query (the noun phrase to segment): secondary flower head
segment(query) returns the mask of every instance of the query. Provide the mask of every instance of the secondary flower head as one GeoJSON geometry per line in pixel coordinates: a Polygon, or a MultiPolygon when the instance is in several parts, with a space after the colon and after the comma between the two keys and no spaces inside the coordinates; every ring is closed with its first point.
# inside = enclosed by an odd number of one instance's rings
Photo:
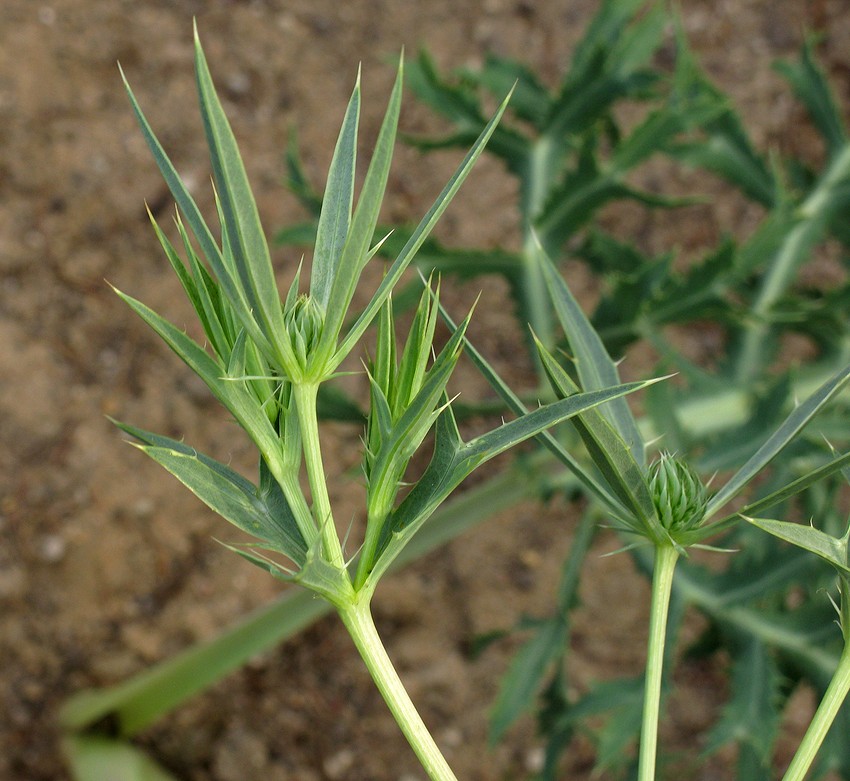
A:
{"type": "Polygon", "coordinates": [[[708,491],[693,468],[683,461],[667,453],[662,453],[657,460],[650,465],[648,472],[648,480],[651,497],[660,521],[668,531],[688,531],[700,526],[705,517],[709,496],[708,491]]]}

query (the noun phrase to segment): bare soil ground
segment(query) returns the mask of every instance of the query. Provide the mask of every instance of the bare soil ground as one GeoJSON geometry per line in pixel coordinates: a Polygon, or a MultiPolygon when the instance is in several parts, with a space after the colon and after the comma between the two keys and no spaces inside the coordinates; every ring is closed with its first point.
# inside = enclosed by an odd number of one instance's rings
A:
{"type": "MultiPolygon", "coordinates": [[[[398,2],[383,0],[209,0],[3,0],[0,17],[0,780],[66,779],[56,722],[57,707],[74,690],[116,682],[216,631],[278,594],[281,586],[213,542],[228,530],[186,491],[121,441],[106,414],[187,439],[204,451],[251,469],[250,452],[196,381],[111,292],[105,278],[179,323],[191,318],[146,220],[144,201],[167,220],[171,202],[137,130],[115,67],[120,60],[167,149],[209,210],[208,165],[195,105],[191,58],[191,19],[197,20],[270,232],[304,216],[281,185],[286,134],[296,127],[310,175],[320,185],[359,61],[364,77],[363,139],[374,138],[400,47],[430,49],[443,68],[477,64],[488,51],[522,60],[554,84],[597,3],[505,0],[398,2]]],[[[473,661],[467,652],[476,634],[513,625],[522,613],[545,613],[570,539],[574,511],[558,502],[543,509],[529,505],[505,513],[386,583],[377,598],[376,617],[410,691],[461,778],[476,781],[526,778],[538,759],[529,718],[492,750],[486,743],[486,717],[513,646],[503,642],[473,661]]],[[[339,625],[328,619],[228,678],[144,735],[141,742],[178,777],[191,780],[398,781],[423,777],[339,625]]],[[[760,146],[817,153],[787,88],[770,68],[773,59],[795,55],[805,26],[825,32],[819,51],[846,102],[850,21],[845,0],[689,0],[682,4],[687,31],[707,70],[733,97],[760,146]]],[[[625,557],[594,559],[587,573],[574,642],[574,686],[641,669],[646,588],[625,557]]],[[[508,180],[495,164],[485,160],[440,229],[443,241],[483,246],[515,243],[517,232],[508,180]]],[[[721,231],[744,231],[757,214],[727,196],[666,219],[625,211],[606,215],[623,235],[639,235],[649,248],[708,246],[721,231]]],[[[697,747],[724,697],[720,669],[683,664],[665,738],[672,749],[697,747]]],[[[426,209],[457,161],[451,154],[426,158],[400,148],[392,175],[387,220],[414,220],[426,209]]],[[[521,385],[526,367],[511,364],[518,340],[500,285],[484,281],[451,294],[458,312],[484,287],[473,334],[521,385]]],[[[341,485],[336,501],[354,507],[359,488],[349,471],[357,456],[359,432],[331,425],[335,446],[328,459],[341,485]]],[[[440,129],[440,124],[409,96],[402,123],[408,132],[440,129]]],[[[590,746],[579,742],[570,755],[563,778],[589,778],[590,746]]],[[[722,761],[686,771],[688,779],[729,779],[722,761]]],[[[299,258],[277,252],[282,275],[290,274],[299,258]]],[[[485,392],[471,371],[464,392],[485,392]]],[[[705,183],[685,178],[669,183],[683,189],[705,183]]]]}

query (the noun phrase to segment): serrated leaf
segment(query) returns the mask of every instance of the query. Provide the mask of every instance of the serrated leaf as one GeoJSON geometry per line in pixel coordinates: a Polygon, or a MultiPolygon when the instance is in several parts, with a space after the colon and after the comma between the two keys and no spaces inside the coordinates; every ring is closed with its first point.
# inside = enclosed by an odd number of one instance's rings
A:
{"type": "Polygon", "coordinates": [[[710,732],[705,750],[705,755],[711,755],[730,742],[738,744],[740,752],[745,747],[753,752],[762,768],[762,773],[770,767],[773,746],[778,733],[780,715],[777,707],[780,701],[781,676],[774,660],[765,645],[756,638],[749,638],[743,648],[737,648],[734,657],[730,689],[731,697],[724,707],[721,716],[710,732]]]}
{"type": "Polygon", "coordinates": [[[808,39],[804,45],[799,63],[783,62],[776,63],[776,67],[791,85],[796,95],[804,104],[813,122],[825,140],[830,156],[834,156],[846,146],[847,136],[842,115],[825,75],[814,59],[814,48],[812,39],[808,39]]]}

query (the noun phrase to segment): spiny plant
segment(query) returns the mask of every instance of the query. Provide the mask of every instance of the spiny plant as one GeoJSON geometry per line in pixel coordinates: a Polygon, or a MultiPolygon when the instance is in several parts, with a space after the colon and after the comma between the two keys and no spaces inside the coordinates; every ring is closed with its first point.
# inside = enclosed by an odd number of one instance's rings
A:
{"type": "MultiPolygon", "coordinates": [[[[723,647],[731,654],[731,700],[708,737],[706,751],[736,743],[739,778],[767,779],[782,706],[796,681],[809,680],[828,702],[789,772],[804,775],[829,720],[847,721],[834,707],[842,699],[843,672],[830,684],[846,633],[844,582],[840,581],[841,633],[832,628],[829,603],[817,591],[835,584],[810,551],[841,572],[847,528],[836,501],[841,482],[834,479],[847,457],[831,458],[819,435],[844,438],[842,415],[828,412],[797,431],[846,381],[846,284],[825,292],[794,286],[796,273],[826,234],[847,241],[841,215],[847,192],[847,135],[834,100],[807,44],[800,62],[783,68],[827,143],[827,161],[822,172],[758,154],[729,100],[702,75],[680,36],[673,78],[650,66],[666,20],[657,8],[640,17],[641,3],[603,2],[562,83],[553,94],[526,67],[495,58],[453,80],[439,75],[426,54],[407,66],[415,92],[456,125],[456,132],[423,148],[474,144],[491,131],[488,147],[520,180],[521,252],[445,248],[418,228],[398,229],[372,249],[396,262],[415,241],[419,267],[466,274],[500,272],[513,284],[521,320],[534,323],[533,346],[541,379],[556,395],[620,383],[610,359],[636,339],[649,339],[685,382],[652,385],[646,398],[646,417],[637,421],[618,403],[573,418],[573,432],[540,437],[567,470],[559,474],[545,457],[516,463],[469,493],[438,508],[393,561],[401,561],[487,516],[489,509],[565,487],[580,487],[594,498],[577,528],[551,615],[522,624],[532,635],[512,664],[492,713],[492,734],[499,738],[542,688],[540,726],[547,745],[542,779],[558,778],[558,758],[587,716],[610,716],[596,735],[600,769],[629,764],[628,744],[643,726],[641,773],[648,778],[654,769],[654,731],[667,689],[674,642],[687,603],[698,606],[712,621],[698,651],[723,647]],[[685,272],[673,272],[673,252],[655,259],[592,225],[599,206],[615,198],[633,198],[655,208],[680,202],[627,187],[624,175],[657,152],[718,173],[769,210],[760,230],[739,246],[729,239],[685,272]],[[637,566],[655,579],[650,676],[605,682],[576,699],[567,687],[569,628],[583,562],[600,521],[619,526],[637,566]],[[670,347],[664,327],[708,317],[725,325],[733,349],[713,375],[692,365],[670,347]],[[589,324],[538,246],[538,237],[550,256],[572,253],[600,276],[603,296],[589,324]],[[786,372],[765,383],[763,373],[788,331],[802,331],[818,345],[820,359],[813,372],[786,372]],[[481,91],[503,96],[514,80],[513,123],[494,126],[482,109],[481,91]],[[620,97],[647,102],[649,113],[631,134],[621,133],[611,108],[620,97]],[[687,553],[705,542],[739,550],[722,567],[702,568],[687,553]],[[796,501],[818,531],[759,517],[772,506],[777,518],[790,518],[796,501]],[[743,489],[751,529],[721,504],[743,489]],[[708,498],[701,488],[719,467],[735,475],[708,498]],[[759,525],[803,547],[772,546],[752,531],[759,525]],[[647,443],[657,438],[677,456],[648,461],[647,443]],[[804,603],[790,610],[786,599],[789,587],[804,589],[804,603]],[[673,508],[706,503],[705,516],[675,514],[673,508]],[[566,362],[557,347],[566,347],[578,360],[566,362]],[[808,398],[795,412],[793,401],[808,398]]],[[[331,604],[296,592],[207,646],[198,647],[113,690],[81,694],[64,710],[64,724],[78,730],[111,713],[128,736],[253,653],[305,624],[331,604]]],[[[411,355],[433,327],[437,301],[417,293],[416,323],[403,347],[384,348],[367,361],[370,407],[364,441],[364,471],[388,486],[405,470],[385,453],[400,418],[399,395],[383,377],[416,374],[414,358],[389,361],[379,355],[411,355]]],[[[291,185],[315,213],[315,223],[286,233],[316,243],[308,300],[295,282],[281,309],[296,362],[305,368],[324,315],[313,294],[320,240],[331,243],[324,203],[331,197],[331,175],[324,198],[311,189],[292,147],[288,155],[291,185]]],[[[275,362],[259,362],[227,381],[254,385],[267,415],[270,394],[280,398],[274,428],[281,437],[280,410],[291,410],[291,387],[275,362]]],[[[231,311],[223,285],[186,246],[189,271],[167,246],[178,273],[214,292],[231,311]]],[[[834,767],[850,778],[850,758],[844,741],[826,739],[817,773],[834,767]]],[[[236,546],[279,577],[297,578],[301,571],[272,559],[268,548],[236,546]]],[[[528,411],[479,355],[479,364],[518,416],[528,411]]],[[[389,296],[377,308],[378,344],[387,344],[393,304],[389,296]]],[[[453,412],[442,395],[431,410],[438,436],[453,412]]],[[[246,498],[275,485],[261,459],[259,487],[244,481],[246,498]]],[[[380,517],[382,490],[369,488],[370,518],[380,517]]],[[[381,536],[371,520],[373,549],[381,552],[381,536]]],[[[409,507],[404,487],[390,501],[409,507]]],[[[353,561],[349,579],[368,578],[353,561]]],[[[318,383],[318,404],[333,383],[318,383]]]]}
{"type": "Polygon", "coordinates": [[[348,312],[365,267],[376,251],[374,233],[386,186],[401,104],[401,64],[356,206],[353,198],[360,91],[359,78],[348,105],[330,167],[318,225],[309,286],[302,292],[300,267],[283,298],[279,293],[269,251],[236,142],[219,101],[196,30],[195,61],[200,108],[213,169],[220,238],[216,239],[152,130],[128,86],[129,96],[146,140],[179,208],[176,226],[185,259],[152,217],[155,232],[201,323],[208,345],[206,349],[139,301],[122,292],[118,294],[203,381],[243,429],[259,452],[259,476],[256,484],[185,443],[126,424],[118,424],[145,453],[171,473],[221,516],[256,540],[226,546],[281,580],[295,582],[319,595],[336,609],[389,707],[430,778],[455,778],[396,675],[375,628],[369,606],[375,587],[417,531],[447,496],[479,465],[554,424],[649,384],[643,381],[574,395],[537,409],[465,442],[461,437],[446,390],[461,351],[469,317],[456,327],[439,353],[434,348],[439,292],[426,285],[405,341],[396,336],[391,291],[478,158],[504,111],[506,98],[381,281],[365,308],[348,324],[348,312]],[[365,533],[356,554],[347,559],[330,500],[317,413],[318,389],[335,378],[374,320],[378,320],[374,356],[364,364],[371,398],[364,437],[365,533]],[[409,462],[431,430],[436,432],[430,464],[419,478],[407,484],[409,462]]]}

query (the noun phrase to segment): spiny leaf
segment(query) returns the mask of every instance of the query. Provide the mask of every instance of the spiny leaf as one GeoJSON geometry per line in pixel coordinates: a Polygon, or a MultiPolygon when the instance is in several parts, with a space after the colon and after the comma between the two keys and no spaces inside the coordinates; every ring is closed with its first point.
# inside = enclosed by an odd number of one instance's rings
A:
{"type": "Polygon", "coordinates": [[[467,154],[449,181],[403,247],[367,306],[356,321],[337,350],[332,365],[337,365],[348,354],[377,314],[386,299],[417,252],[424,242],[468,175],[496,127],[507,105],[510,95],[508,95],[467,154]]]}
{"type": "Polygon", "coordinates": [[[744,517],[748,522],[784,541],[802,548],[818,556],[845,575],[850,575],[850,561],[848,561],[847,535],[840,540],[811,526],[795,523],[762,518],[744,517]]]}
{"type": "Polygon", "coordinates": [[[238,281],[238,290],[266,340],[275,350],[285,372],[292,377],[299,376],[298,366],[285,334],[282,309],[268,248],[254,199],[232,130],[217,96],[196,29],[195,34],[195,57],[196,77],[201,113],[208,144],[223,219],[224,243],[229,250],[238,281]]]}
{"type": "Polygon", "coordinates": [[[247,533],[265,540],[298,565],[305,561],[307,547],[286,501],[276,501],[273,507],[266,504],[254,485],[230,468],[178,441],[123,424],[118,424],[120,428],[143,443],[139,448],[179,480],[213,510],[231,523],[247,533]]]}
{"type": "Polygon", "coordinates": [[[711,500],[707,512],[707,518],[711,517],[714,513],[741,491],[751,479],[761,471],[799,432],[825,404],[843,388],[850,379],[850,366],[840,370],[793,410],[783,423],[718,492],[711,500]]]}
{"type": "Polygon", "coordinates": [[[310,294],[320,302],[323,308],[327,308],[331,291],[347,236],[352,210],[356,159],[357,132],[359,117],[360,95],[360,74],[348,105],[329,170],[327,183],[318,222],[310,283],[310,294]]]}
{"type": "Polygon", "coordinates": [[[337,340],[365,263],[370,256],[370,245],[373,238],[389,173],[401,105],[403,69],[401,61],[396,79],[365,179],[335,271],[328,294],[324,328],[317,350],[321,360],[325,361],[330,358],[337,346],[337,340]]]}
{"type": "MultiPolygon", "coordinates": [[[[595,390],[621,383],[617,366],[610,356],[600,338],[569,289],[567,284],[538,242],[537,247],[544,276],[555,310],[574,355],[579,378],[583,390],[595,390]]],[[[624,397],[600,408],[600,413],[607,418],[629,449],[636,463],[642,468],[645,464],[645,446],[634,418],[624,397]]]]}
{"type": "MultiPolygon", "coordinates": [[[[598,410],[591,410],[574,418],[572,422],[582,439],[593,461],[619,500],[627,509],[628,516],[619,519],[639,533],[647,535],[655,542],[668,541],[669,536],[658,520],[641,468],[633,456],[629,447],[598,410]]],[[[538,351],[545,371],[556,393],[563,398],[572,398],[580,389],[542,343],[537,342],[538,351]]]]}

